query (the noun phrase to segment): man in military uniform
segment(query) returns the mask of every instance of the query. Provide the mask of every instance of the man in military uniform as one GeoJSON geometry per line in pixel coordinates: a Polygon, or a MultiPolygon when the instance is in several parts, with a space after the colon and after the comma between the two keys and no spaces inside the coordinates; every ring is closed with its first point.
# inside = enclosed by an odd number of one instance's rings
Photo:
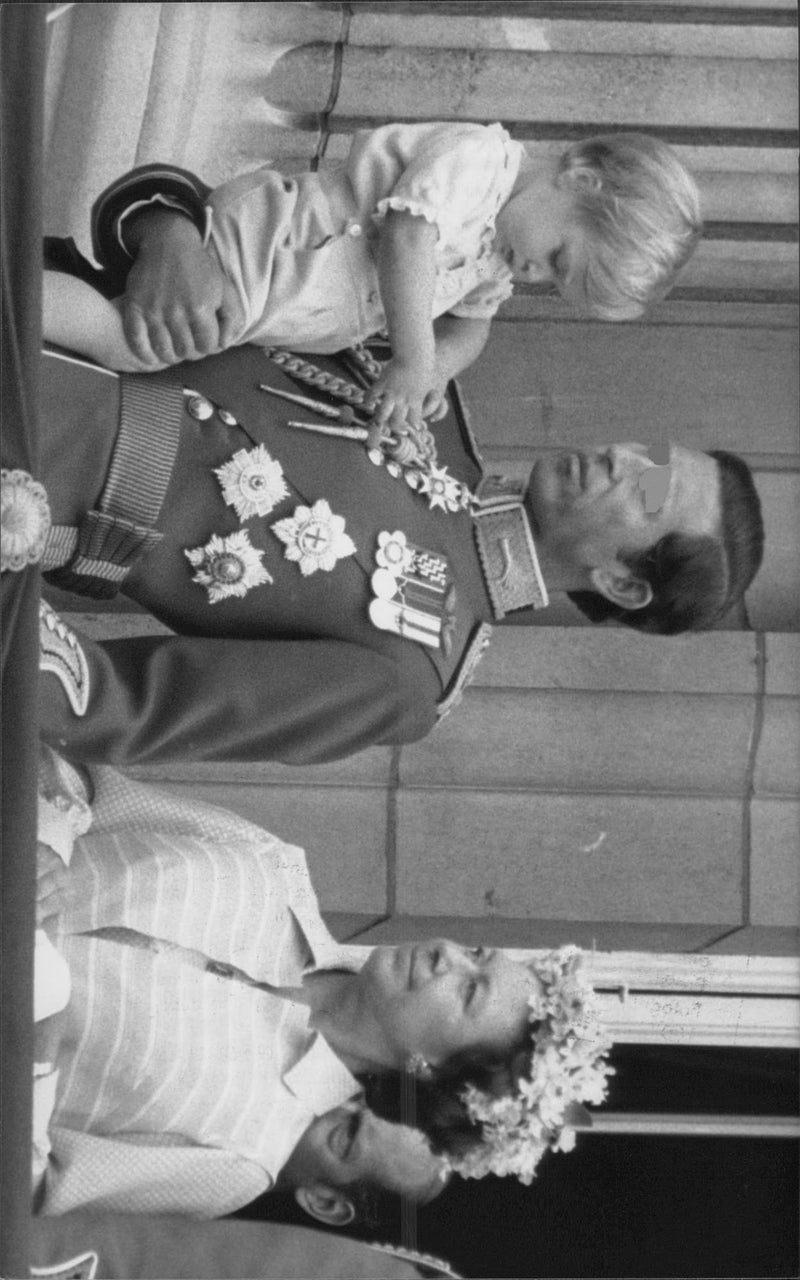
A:
{"type": "MultiPolygon", "coordinates": [[[[41,565],[50,581],[84,594],[109,595],[120,589],[180,634],[97,643],[72,637],[51,613],[43,619],[43,668],[63,678],[43,680],[41,714],[44,736],[77,757],[115,762],[277,759],[292,764],[326,761],[375,744],[411,742],[425,736],[456,701],[487,641],[491,624],[513,609],[546,606],[548,590],[569,590],[591,616],[613,615],[644,630],[673,631],[708,625],[740,598],[759,565],[763,535],[753,481],[740,459],[676,447],[657,465],[644,445],[546,455],[536,463],[529,484],[485,476],[457,401],[432,431],[379,432],[370,421],[369,356],[354,368],[349,357],[312,359],[240,346],[148,375],[116,375],[59,351],[43,360],[42,471],[53,519],[41,565]],[[273,393],[314,398],[314,409],[273,393]]],[[[101,198],[95,225],[98,252],[119,232],[120,204],[101,198]]],[[[138,226],[160,221],[145,209],[138,226]]]]}

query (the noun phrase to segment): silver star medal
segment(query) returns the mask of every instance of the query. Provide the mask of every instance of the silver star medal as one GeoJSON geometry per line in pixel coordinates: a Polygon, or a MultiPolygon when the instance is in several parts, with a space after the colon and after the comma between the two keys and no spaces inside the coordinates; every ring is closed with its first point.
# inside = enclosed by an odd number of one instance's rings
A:
{"type": "Polygon", "coordinates": [[[426,470],[420,473],[418,485],[418,492],[427,496],[430,510],[438,508],[446,512],[454,513],[462,509],[462,485],[449,474],[446,467],[436,467],[432,465],[426,470]]]}
{"type": "Polygon", "coordinates": [[[369,606],[369,616],[374,626],[448,653],[452,644],[452,619],[455,603],[455,590],[452,584],[447,560],[442,556],[410,544],[402,531],[379,533],[375,559],[377,567],[371,578],[372,600],[369,606]]]}
{"type": "Polygon", "coordinates": [[[274,460],[262,444],[252,449],[237,451],[230,460],[213,471],[219,480],[226,504],[233,507],[241,522],[254,517],[268,515],[278,503],[290,495],[280,463],[274,460]]]}
{"type": "Polygon", "coordinates": [[[278,521],[271,526],[272,530],[285,545],[285,559],[298,563],[301,573],[305,576],[309,576],[319,570],[330,571],[334,569],[339,559],[353,555],[357,548],[345,531],[345,521],[343,517],[333,514],[327,500],[319,499],[311,507],[299,505],[291,516],[278,521]]]}
{"type": "Polygon", "coordinates": [[[264,553],[251,545],[246,529],[224,537],[214,535],[202,548],[186,549],[184,553],[196,571],[191,580],[207,588],[210,604],[216,604],[228,598],[243,598],[252,588],[273,582],[272,577],[261,563],[264,553]]]}

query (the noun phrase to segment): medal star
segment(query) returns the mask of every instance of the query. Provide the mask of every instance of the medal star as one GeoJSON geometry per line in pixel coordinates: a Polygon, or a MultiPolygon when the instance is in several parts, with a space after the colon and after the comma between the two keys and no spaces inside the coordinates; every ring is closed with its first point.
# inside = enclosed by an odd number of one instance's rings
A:
{"type": "Polygon", "coordinates": [[[458,510],[460,503],[460,484],[450,475],[445,467],[438,468],[431,465],[428,470],[422,474],[419,487],[421,492],[428,495],[429,506],[431,510],[438,508],[453,512],[458,510]]]}
{"type": "Polygon", "coordinates": [[[219,480],[226,504],[233,507],[241,521],[257,516],[267,516],[279,502],[290,495],[280,464],[272,458],[263,444],[251,449],[237,451],[232,458],[214,471],[219,480]]]}
{"type": "Polygon", "coordinates": [[[264,554],[251,545],[247,531],[243,530],[226,537],[215,535],[202,547],[185,550],[185,555],[196,571],[191,580],[207,588],[210,603],[214,604],[231,597],[244,597],[252,588],[273,582],[272,577],[260,562],[264,554]]]}
{"type": "Polygon", "coordinates": [[[333,514],[327,500],[319,499],[310,508],[304,505],[297,506],[292,516],[276,522],[271,528],[276,535],[286,545],[285,558],[298,564],[303,576],[309,576],[318,570],[329,571],[334,569],[338,560],[354,554],[357,548],[345,530],[345,521],[343,517],[333,514]]]}

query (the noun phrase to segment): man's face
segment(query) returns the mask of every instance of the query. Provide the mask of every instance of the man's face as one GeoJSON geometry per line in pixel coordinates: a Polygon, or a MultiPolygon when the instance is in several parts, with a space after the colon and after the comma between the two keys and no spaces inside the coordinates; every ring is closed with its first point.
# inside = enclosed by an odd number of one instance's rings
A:
{"type": "Polygon", "coordinates": [[[299,1151],[293,1156],[293,1181],[300,1184],[318,1182],[344,1189],[359,1181],[375,1184],[397,1194],[404,1194],[421,1203],[431,1199],[442,1187],[442,1161],[433,1155],[427,1140],[419,1130],[380,1119],[361,1103],[354,1101],[318,1117],[304,1134],[299,1151]]]}
{"type": "Polygon", "coordinates": [[[628,443],[549,455],[537,461],[532,472],[527,498],[537,532],[537,543],[560,569],[573,575],[572,589],[591,588],[590,571],[605,566],[623,568],[626,557],[647,550],[668,533],[717,536],[721,521],[720,475],[717,461],[705,453],[676,445],[670,447],[628,443]]]}

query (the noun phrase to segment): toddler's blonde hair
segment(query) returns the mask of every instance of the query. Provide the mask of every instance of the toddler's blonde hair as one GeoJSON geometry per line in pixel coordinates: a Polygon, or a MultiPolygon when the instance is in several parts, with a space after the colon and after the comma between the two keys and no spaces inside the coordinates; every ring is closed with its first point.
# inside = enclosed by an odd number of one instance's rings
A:
{"type": "Polygon", "coordinates": [[[702,231],[699,193],[694,180],[671,147],[657,139],[636,132],[596,136],[570,145],[562,156],[558,175],[568,175],[576,196],[579,221],[587,236],[587,256],[583,276],[574,282],[590,314],[610,321],[639,318],[647,304],[664,296],[696,246],[702,231]]]}

